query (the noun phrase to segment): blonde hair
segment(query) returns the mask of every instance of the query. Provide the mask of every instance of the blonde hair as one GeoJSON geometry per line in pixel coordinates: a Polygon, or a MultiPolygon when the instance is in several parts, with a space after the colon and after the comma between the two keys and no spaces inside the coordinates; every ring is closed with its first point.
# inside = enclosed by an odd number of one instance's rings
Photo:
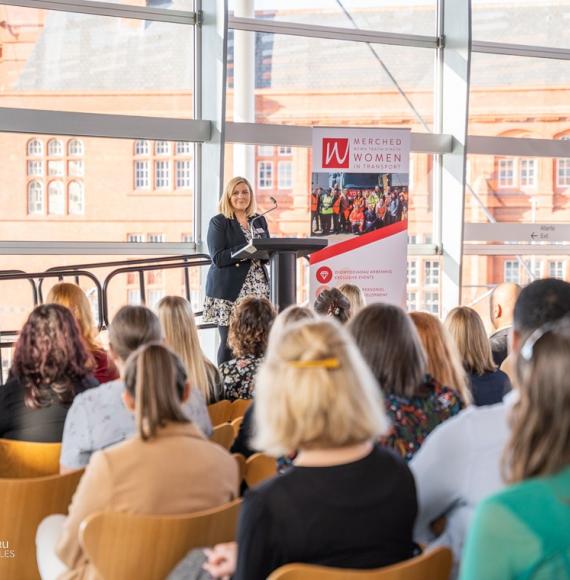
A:
{"type": "Polygon", "coordinates": [[[272,325],[269,338],[270,341],[279,340],[278,336],[287,328],[291,325],[302,320],[315,320],[318,318],[316,313],[308,307],[293,304],[286,308],[277,315],[272,325]]]}
{"type": "Polygon", "coordinates": [[[49,291],[46,302],[57,304],[67,307],[71,311],[79,326],[81,333],[90,351],[103,350],[102,346],[97,339],[98,333],[93,316],[90,302],[83,290],[75,284],[62,282],[54,285],[49,291]]]}
{"type": "Polygon", "coordinates": [[[533,335],[527,340],[535,340],[530,349],[530,360],[524,360],[521,349],[518,359],[518,366],[520,383],[519,390],[520,397],[513,409],[511,417],[511,435],[503,457],[503,472],[508,482],[513,483],[532,477],[552,475],[567,467],[570,463],[570,391],[568,384],[570,373],[570,318],[566,317],[551,325],[550,330],[540,329],[541,334],[533,339],[533,335]]]}
{"type": "Polygon", "coordinates": [[[346,283],[338,286],[338,290],[348,299],[351,305],[350,312],[350,317],[355,316],[357,312],[366,306],[366,299],[362,290],[360,287],[354,284],[346,283]]]}
{"type": "Polygon", "coordinates": [[[462,364],[462,361],[457,348],[450,334],[438,318],[431,314],[424,312],[411,312],[410,316],[417,330],[425,352],[427,356],[427,372],[443,385],[454,389],[459,393],[466,404],[472,403],[472,399],[467,376],[462,364]]]}
{"type": "Polygon", "coordinates": [[[167,345],[180,357],[186,368],[190,383],[195,388],[199,390],[207,403],[216,399],[216,387],[221,381],[218,369],[204,355],[199,342],[198,331],[191,306],[187,300],[178,296],[166,296],[158,303],[158,315],[167,345]]]}
{"type": "Polygon", "coordinates": [[[218,204],[218,211],[223,214],[226,218],[231,219],[235,218],[234,208],[231,203],[231,197],[237,185],[244,183],[248,188],[250,192],[250,202],[245,211],[248,217],[254,215],[256,211],[256,202],[252,186],[248,180],[244,177],[236,176],[228,181],[226,185],[222,196],[218,204]]]}
{"type": "Polygon", "coordinates": [[[347,332],[331,318],[297,322],[280,334],[280,340],[271,342],[256,378],[256,393],[255,416],[257,431],[254,441],[256,447],[276,456],[303,448],[324,449],[346,446],[374,439],[386,432],[389,424],[380,390],[371,372],[347,332]]]}
{"type": "Polygon", "coordinates": [[[128,359],[124,377],[126,390],[135,401],[135,413],[137,430],[141,438],[146,441],[155,437],[159,428],[163,427],[169,422],[190,423],[181,406],[187,379],[184,365],[177,356],[164,345],[157,343],[150,343],[140,347],[128,359]]]}
{"type": "Polygon", "coordinates": [[[460,354],[464,368],[469,372],[478,375],[495,371],[496,367],[493,361],[491,348],[482,319],[476,311],[469,307],[463,306],[452,309],[446,319],[445,324],[454,340],[460,354]]]}

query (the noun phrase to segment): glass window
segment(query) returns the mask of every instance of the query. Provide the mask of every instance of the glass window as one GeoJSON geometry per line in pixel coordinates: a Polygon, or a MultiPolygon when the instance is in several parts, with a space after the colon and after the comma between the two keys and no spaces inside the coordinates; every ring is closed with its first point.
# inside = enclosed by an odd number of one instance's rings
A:
{"type": "Polygon", "coordinates": [[[565,276],[564,275],[565,265],[564,261],[550,261],[549,264],[549,277],[556,278],[564,280],[565,276]]]}
{"type": "Polygon", "coordinates": [[[261,189],[269,189],[273,187],[273,162],[267,162],[263,161],[258,163],[258,187],[261,189]]]}
{"type": "Polygon", "coordinates": [[[33,160],[28,160],[27,165],[27,172],[28,176],[43,176],[43,161],[33,160]]]}
{"type": "Polygon", "coordinates": [[[170,146],[170,142],[166,141],[156,141],[155,144],[155,154],[158,155],[162,156],[166,155],[170,155],[171,148],[170,146]]]}
{"type": "Polygon", "coordinates": [[[193,162],[189,160],[185,160],[181,161],[177,160],[176,163],[176,189],[190,189],[193,185],[193,181],[194,177],[193,172],[193,162]]]}
{"type": "Polygon", "coordinates": [[[83,215],[85,212],[85,204],[83,184],[78,181],[71,181],[68,186],[69,202],[69,213],[72,215],[83,215]]]}
{"type": "Polygon", "coordinates": [[[37,139],[33,139],[28,142],[27,148],[27,152],[28,156],[43,156],[43,142],[37,139]]]}
{"type": "Polygon", "coordinates": [[[278,164],[278,189],[292,189],[292,163],[289,161],[280,161],[278,164]]]}
{"type": "MultiPolygon", "coordinates": [[[[557,187],[565,187],[570,186],[570,158],[562,158],[557,160],[557,187]]],[[[566,141],[570,140],[570,135],[566,135],[560,138],[562,140],[566,141]]]]}
{"type": "Polygon", "coordinates": [[[535,159],[520,159],[520,184],[521,188],[531,188],[536,186],[536,168],[537,164],[535,159]]]}
{"type": "Polygon", "coordinates": [[[44,211],[44,199],[43,184],[39,181],[35,180],[28,183],[28,214],[42,214],[44,211]]]}
{"type": "Polygon", "coordinates": [[[145,239],[145,235],[141,233],[131,233],[127,234],[127,242],[134,243],[144,243],[145,239]]]}
{"type": "Polygon", "coordinates": [[[54,215],[65,215],[65,201],[64,186],[62,181],[51,181],[48,186],[48,200],[49,214],[54,215]]]}
{"type": "Polygon", "coordinates": [[[152,309],[156,309],[160,301],[165,295],[165,289],[160,289],[155,288],[147,290],[147,306],[152,309]]]}
{"type": "Polygon", "coordinates": [[[514,159],[499,159],[499,169],[498,174],[499,178],[498,182],[499,186],[503,188],[515,186],[514,169],[514,159]]]}
{"type": "Polygon", "coordinates": [[[150,189],[150,161],[146,160],[140,161],[135,161],[135,189],[150,189]]]}
{"type": "Polygon", "coordinates": [[[504,263],[504,282],[509,283],[513,283],[520,284],[520,273],[519,262],[516,260],[506,260],[504,263]]]}
{"type": "Polygon", "coordinates": [[[170,189],[170,161],[155,161],[155,185],[156,189],[170,189]]]}
{"type": "Polygon", "coordinates": [[[48,161],[48,176],[64,176],[64,161],[48,161]]]}
{"type": "Polygon", "coordinates": [[[432,260],[426,260],[424,263],[424,283],[427,285],[439,285],[440,265],[438,261],[432,260]]]}
{"type": "Polygon", "coordinates": [[[82,141],[78,139],[71,139],[68,144],[68,156],[82,156],[84,153],[84,146],[82,141]]]}
{"type": "Polygon", "coordinates": [[[417,285],[417,260],[408,260],[407,265],[407,283],[409,286],[413,286],[417,285]]]}
{"type": "Polygon", "coordinates": [[[48,143],[48,157],[59,157],[63,156],[63,142],[58,139],[51,139],[48,143]]]}
{"type": "Polygon", "coordinates": [[[162,243],[166,242],[166,235],[163,233],[149,233],[148,236],[148,242],[151,243],[162,243]]]}
{"type": "Polygon", "coordinates": [[[181,242],[184,243],[192,243],[193,241],[193,235],[189,233],[182,233],[181,236],[181,242]]]}
{"type": "Polygon", "coordinates": [[[177,142],[176,145],[176,154],[179,155],[191,155],[193,152],[193,143],[191,142],[177,142]]]}
{"type": "Polygon", "coordinates": [[[273,156],[274,154],[274,147],[272,146],[258,146],[258,155],[264,157],[269,156],[273,156]]]}
{"type": "Polygon", "coordinates": [[[150,149],[149,142],[145,140],[139,140],[135,141],[135,156],[148,156],[150,151],[150,149]]]}
{"type": "Polygon", "coordinates": [[[140,296],[140,291],[137,287],[136,289],[128,289],[127,292],[127,303],[128,305],[137,306],[142,304],[141,295],[140,296]]]}
{"type": "Polygon", "coordinates": [[[70,160],[68,163],[68,172],[69,176],[74,177],[82,177],[84,174],[84,164],[83,160],[70,160]]]}
{"type": "Polygon", "coordinates": [[[424,297],[423,310],[430,313],[437,315],[439,314],[439,292],[435,291],[424,291],[424,297]]]}
{"type": "Polygon", "coordinates": [[[292,149],[291,147],[281,146],[279,148],[279,155],[282,156],[291,156],[292,154],[292,149]]]}
{"type": "Polygon", "coordinates": [[[413,291],[415,292],[408,292],[407,295],[407,309],[409,312],[416,311],[417,309],[417,292],[413,291]]]}

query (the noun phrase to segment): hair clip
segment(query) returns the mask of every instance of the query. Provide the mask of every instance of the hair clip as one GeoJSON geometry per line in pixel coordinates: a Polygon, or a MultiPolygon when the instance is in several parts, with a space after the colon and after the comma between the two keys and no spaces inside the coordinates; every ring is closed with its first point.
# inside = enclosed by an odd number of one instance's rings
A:
{"type": "Polygon", "coordinates": [[[340,361],[336,358],[324,358],[326,359],[308,360],[304,360],[288,361],[287,364],[295,368],[316,368],[335,369],[340,367],[340,361]]]}
{"type": "Polygon", "coordinates": [[[530,362],[533,357],[534,352],[534,348],[537,342],[550,332],[554,330],[556,325],[552,322],[548,322],[531,333],[525,341],[519,352],[520,357],[527,362],[530,362]]]}

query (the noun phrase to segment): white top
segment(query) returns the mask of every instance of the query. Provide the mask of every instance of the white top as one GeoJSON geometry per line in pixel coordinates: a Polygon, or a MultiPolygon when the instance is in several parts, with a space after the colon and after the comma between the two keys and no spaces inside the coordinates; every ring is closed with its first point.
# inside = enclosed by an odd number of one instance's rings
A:
{"type": "Polygon", "coordinates": [[[451,547],[456,563],[460,560],[462,550],[468,527],[476,506],[482,499],[504,487],[501,475],[501,460],[503,451],[509,437],[508,414],[517,397],[512,391],[504,398],[504,402],[490,406],[478,407],[472,406],[439,425],[426,439],[410,463],[410,467],[415,476],[419,508],[415,531],[416,541],[437,546],[442,545],[451,547]],[[430,523],[442,515],[447,517],[446,530],[436,539],[429,527],[430,523]]]}

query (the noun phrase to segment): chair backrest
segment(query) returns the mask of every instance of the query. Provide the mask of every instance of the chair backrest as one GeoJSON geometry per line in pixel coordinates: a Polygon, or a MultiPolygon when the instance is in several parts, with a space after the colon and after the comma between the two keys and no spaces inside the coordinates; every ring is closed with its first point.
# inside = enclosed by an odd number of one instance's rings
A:
{"type": "Polygon", "coordinates": [[[26,478],[56,475],[59,473],[59,464],[61,449],[61,443],[41,443],[4,439],[0,439],[0,478],[26,478]]]}
{"type": "Polygon", "coordinates": [[[3,541],[7,541],[11,549],[15,550],[15,558],[0,558],[0,578],[34,580],[40,577],[37,567],[35,538],[38,526],[46,516],[58,513],[65,514],[84,470],[78,470],[67,474],[27,479],[0,479],[0,536],[3,541]]]}
{"type": "Polygon", "coordinates": [[[244,416],[246,412],[253,402],[253,399],[235,399],[231,404],[230,421],[244,416]]]}
{"type": "Polygon", "coordinates": [[[151,580],[166,578],[179,561],[192,549],[235,540],[241,500],[237,499],[227,504],[208,510],[180,516],[147,516],[114,512],[106,512],[90,515],[80,526],[80,541],[90,562],[100,576],[106,580],[124,580],[128,579],[151,580]]]}
{"type": "Polygon", "coordinates": [[[452,558],[451,551],[443,546],[433,549],[418,556],[394,565],[370,570],[361,570],[334,568],[304,564],[288,564],[277,569],[269,576],[267,580],[449,580],[452,566],[452,558]]]}
{"type": "Polygon", "coordinates": [[[245,476],[244,478],[248,487],[252,487],[276,475],[277,471],[277,463],[275,458],[261,453],[256,453],[248,458],[246,462],[245,476]]]}
{"type": "Polygon", "coordinates": [[[232,455],[236,461],[238,465],[239,479],[240,485],[243,480],[244,480],[246,468],[246,460],[245,456],[240,453],[233,453],[232,455]]]}
{"type": "Polygon", "coordinates": [[[229,422],[231,417],[231,402],[227,400],[223,400],[216,403],[211,404],[207,407],[211,422],[214,427],[221,424],[229,422]]]}
{"type": "Polygon", "coordinates": [[[244,417],[239,417],[233,420],[232,420],[230,424],[231,424],[234,431],[235,436],[237,437],[244,419],[242,418],[244,417]]]}
{"type": "Polygon", "coordinates": [[[210,441],[214,442],[229,450],[231,447],[235,438],[234,429],[230,423],[224,423],[213,428],[213,432],[210,438],[210,441]]]}

